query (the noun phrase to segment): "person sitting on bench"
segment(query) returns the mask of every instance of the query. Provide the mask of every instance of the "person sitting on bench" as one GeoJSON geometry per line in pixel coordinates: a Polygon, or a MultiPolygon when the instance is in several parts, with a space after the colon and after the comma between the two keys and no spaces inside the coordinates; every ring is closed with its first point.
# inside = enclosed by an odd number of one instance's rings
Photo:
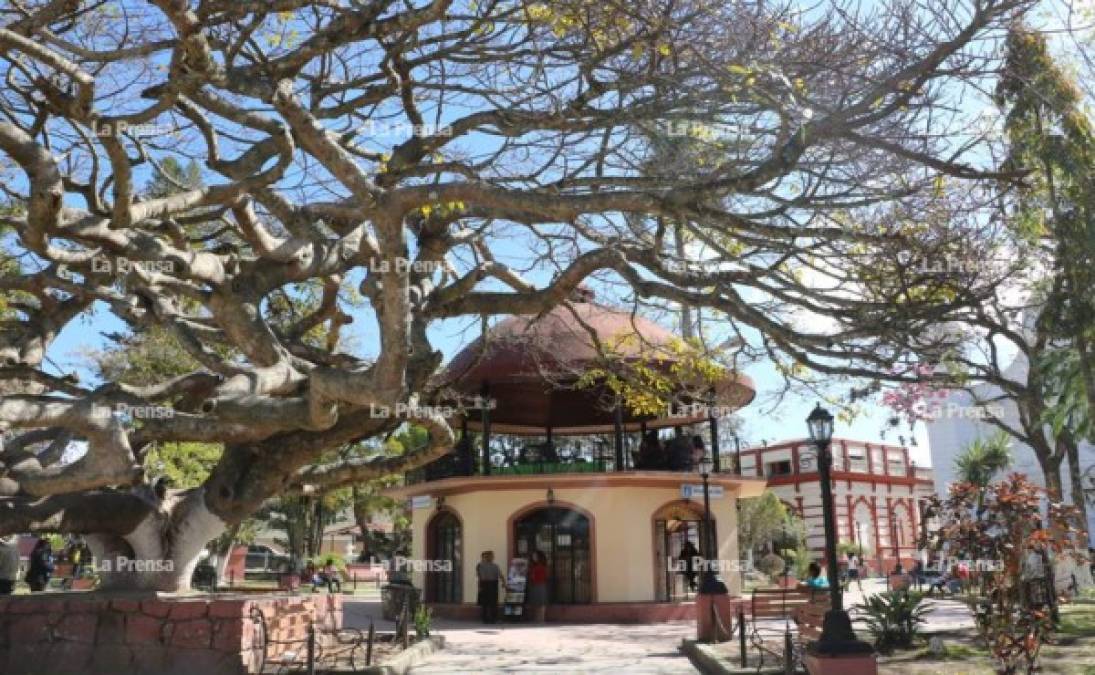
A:
{"type": "Polygon", "coordinates": [[[799,588],[808,588],[813,590],[828,589],[829,585],[826,579],[821,576],[821,566],[816,562],[811,562],[808,567],[808,574],[807,579],[799,583],[799,588]]]}
{"type": "Polygon", "coordinates": [[[928,596],[932,596],[935,590],[938,589],[941,596],[948,592],[955,594],[960,588],[960,582],[958,578],[949,571],[942,574],[934,581],[929,585],[928,592],[928,596]]]}
{"type": "Polygon", "coordinates": [[[333,558],[328,558],[321,572],[317,574],[313,582],[313,591],[317,590],[319,585],[326,584],[329,593],[341,592],[341,583],[340,574],[337,568],[334,564],[333,558]]]}

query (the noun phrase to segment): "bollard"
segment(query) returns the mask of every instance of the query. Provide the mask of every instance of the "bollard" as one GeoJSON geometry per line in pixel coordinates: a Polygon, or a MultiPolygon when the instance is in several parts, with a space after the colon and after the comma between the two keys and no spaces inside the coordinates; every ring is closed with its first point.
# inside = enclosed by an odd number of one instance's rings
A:
{"type": "Polygon", "coordinates": [[[308,675],[315,675],[315,630],[314,621],[310,621],[308,627],[307,656],[307,669],[308,675]]]}
{"type": "Polygon", "coordinates": [[[742,667],[747,667],[747,655],[746,632],[744,608],[743,604],[739,604],[738,613],[738,617],[740,633],[739,637],[740,655],[742,667]]]}
{"type": "Polygon", "coordinates": [[[367,667],[371,665],[372,654],[375,637],[375,627],[373,621],[370,620],[367,639],[366,655],[365,664],[367,667]]]}
{"type": "Polygon", "coordinates": [[[409,608],[410,604],[410,598],[405,595],[402,611],[402,646],[404,650],[408,648],[409,644],[409,634],[410,612],[409,608]]]}
{"type": "Polygon", "coordinates": [[[794,660],[792,642],[792,637],[788,626],[785,632],[784,641],[784,675],[794,675],[794,660]]]}

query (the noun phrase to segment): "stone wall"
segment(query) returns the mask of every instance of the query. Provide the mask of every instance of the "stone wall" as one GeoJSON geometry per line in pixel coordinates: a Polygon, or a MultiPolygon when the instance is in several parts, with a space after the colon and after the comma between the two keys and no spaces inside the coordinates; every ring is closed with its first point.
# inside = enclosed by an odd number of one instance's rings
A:
{"type": "Polygon", "coordinates": [[[0,597],[0,673],[7,675],[127,674],[170,675],[233,675],[258,672],[263,650],[262,630],[255,618],[261,612],[267,628],[265,651],[268,664],[280,659],[285,651],[305,654],[308,624],[314,620],[319,628],[342,628],[341,595],[230,595],[174,597],[140,594],[76,592],[0,597]]]}

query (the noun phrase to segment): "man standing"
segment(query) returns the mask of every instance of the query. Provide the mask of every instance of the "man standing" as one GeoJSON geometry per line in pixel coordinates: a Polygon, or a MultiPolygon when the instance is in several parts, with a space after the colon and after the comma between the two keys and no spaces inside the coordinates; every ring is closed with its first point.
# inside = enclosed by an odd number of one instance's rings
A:
{"type": "Polygon", "coordinates": [[[478,603],[481,609],[483,623],[496,623],[498,611],[498,591],[502,576],[500,568],[495,564],[493,551],[482,552],[481,560],[476,566],[476,574],[478,581],[478,603]]]}
{"type": "Polygon", "coordinates": [[[54,570],[53,553],[50,542],[44,538],[39,538],[31,554],[27,573],[25,578],[32,592],[40,592],[46,590],[54,570]]]}
{"type": "Polygon", "coordinates": [[[15,583],[18,577],[20,558],[18,547],[18,537],[14,535],[0,537],[0,595],[9,595],[13,593],[15,583]]]}
{"type": "Polygon", "coordinates": [[[852,554],[847,554],[845,590],[849,589],[852,581],[855,581],[859,590],[862,591],[862,585],[860,577],[859,565],[859,561],[856,555],[852,554]]]}

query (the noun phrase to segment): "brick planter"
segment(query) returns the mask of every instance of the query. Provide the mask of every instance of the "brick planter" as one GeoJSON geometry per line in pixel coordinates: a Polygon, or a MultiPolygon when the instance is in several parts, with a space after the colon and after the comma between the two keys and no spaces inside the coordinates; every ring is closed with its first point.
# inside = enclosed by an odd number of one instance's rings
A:
{"type": "Polygon", "coordinates": [[[166,675],[238,675],[257,672],[264,646],[260,623],[254,619],[262,613],[269,642],[300,641],[290,645],[265,644],[265,654],[271,662],[283,651],[302,651],[310,620],[325,628],[340,628],[342,619],[341,597],[336,595],[194,596],[180,597],[92,592],[88,593],[62,593],[0,598],[0,673],[7,675],[36,675],[44,672],[101,675],[131,674],[166,675]]]}

